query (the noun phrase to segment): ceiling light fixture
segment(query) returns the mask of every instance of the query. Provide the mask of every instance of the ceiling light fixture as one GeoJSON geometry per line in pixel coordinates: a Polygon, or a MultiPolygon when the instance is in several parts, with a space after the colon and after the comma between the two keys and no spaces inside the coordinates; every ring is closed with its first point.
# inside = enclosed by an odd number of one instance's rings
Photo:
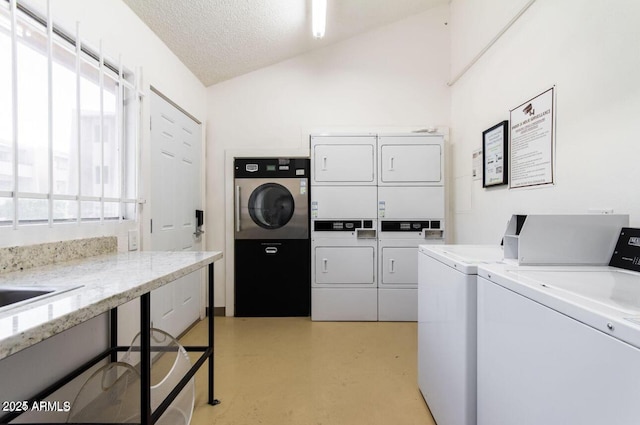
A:
{"type": "Polygon", "coordinates": [[[327,0],[312,0],[312,26],[313,36],[316,38],[320,38],[324,37],[326,24],[326,16],[327,0]]]}

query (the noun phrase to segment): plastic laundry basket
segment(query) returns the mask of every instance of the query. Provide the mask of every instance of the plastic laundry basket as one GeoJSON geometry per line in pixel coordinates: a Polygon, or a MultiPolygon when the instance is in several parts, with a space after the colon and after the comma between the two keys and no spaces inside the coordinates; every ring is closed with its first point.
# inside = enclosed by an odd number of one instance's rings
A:
{"type": "Polygon", "coordinates": [[[140,377],[138,373],[129,363],[115,362],[103,366],[91,375],[81,388],[71,406],[67,421],[73,423],[128,423],[135,422],[132,418],[132,413],[139,411],[140,397],[133,396],[140,393],[140,377]]]}
{"type": "MultiPolygon", "coordinates": [[[[162,330],[154,328],[151,331],[151,344],[152,348],[151,357],[151,406],[154,411],[190,369],[192,365],[189,357],[186,351],[173,336],[162,330]]],[[[195,395],[195,381],[193,377],[167,409],[157,423],[165,425],[186,425],[190,423],[194,405],[195,395]]],[[[122,360],[136,368],[140,365],[140,333],[134,337],[129,349],[122,360]]],[[[139,420],[139,409],[133,419],[139,420]]]]}
{"type": "MultiPolygon", "coordinates": [[[[125,354],[120,362],[111,363],[98,369],[84,384],[73,403],[68,418],[68,422],[79,423],[140,423],[140,333],[133,340],[129,350],[125,354]]],[[[185,349],[170,334],[158,329],[151,329],[151,408],[155,410],[191,368],[191,362],[185,349]]],[[[157,423],[164,425],[188,425],[191,419],[195,397],[195,382],[193,377],[162,415],[157,423]]]]}

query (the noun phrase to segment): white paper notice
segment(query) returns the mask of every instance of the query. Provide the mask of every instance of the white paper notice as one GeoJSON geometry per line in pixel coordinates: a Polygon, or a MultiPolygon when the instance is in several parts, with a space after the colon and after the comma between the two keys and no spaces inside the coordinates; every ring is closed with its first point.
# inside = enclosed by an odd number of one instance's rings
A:
{"type": "Polygon", "coordinates": [[[553,109],[554,89],[552,88],[510,111],[511,138],[510,145],[510,188],[553,184],[553,109]]]}
{"type": "Polygon", "coordinates": [[[473,180],[482,180],[482,149],[478,149],[473,151],[472,156],[472,176],[473,180]]]}
{"type": "Polygon", "coordinates": [[[504,151],[504,127],[502,125],[489,132],[485,133],[484,153],[485,169],[485,186],[489,186],[493,185],[506,183],[504,180],[504,159],[503,155],[504,151]]]}

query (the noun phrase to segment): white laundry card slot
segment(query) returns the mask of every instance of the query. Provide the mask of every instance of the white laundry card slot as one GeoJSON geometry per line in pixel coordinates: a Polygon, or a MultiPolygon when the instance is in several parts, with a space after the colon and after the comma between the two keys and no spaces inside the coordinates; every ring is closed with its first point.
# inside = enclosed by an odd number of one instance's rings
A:
{"type": "Polygon", "coordinates": [[[378,214],[379,218],[384,218],[385,216],[386,206],[386,202],[384,201],[379,201],[378,204],[378,214]]]}
{"type": "Polygon", "coordinates": [[[312,201],[311,204],[311,218],[318,218],[318,202],[316,201],[312,201]]]}
{"type": "Polygon", "coordinates": [[[422,232],[422,237],[425,239],[442,239],[444,236],[444,232],[443,230],[423,229],[422,232]]]}
{"type": "Polygon", "coordinates": [[[265,253],[268,254],[276,254],[278,251],[277,247],[266,247],[265,249],[265,253]]]}
{"type": "Polygon", "coordinates": [[[307,193],[307,183],[306,179],[301,179],[300,182],[300,194],[303,195],[307,193]]]}
{"type": "Polygon", "coordinates": [[[359,239],[375,239],[376,237],[377,231],[374,229],[356,229],[356,238],[359,239]]]}

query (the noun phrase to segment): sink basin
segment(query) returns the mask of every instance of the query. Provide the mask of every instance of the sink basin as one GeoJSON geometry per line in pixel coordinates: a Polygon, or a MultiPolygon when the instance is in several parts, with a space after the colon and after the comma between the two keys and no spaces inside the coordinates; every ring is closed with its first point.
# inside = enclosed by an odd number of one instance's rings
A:
{"type": "Polygon", "coordinates": [[[39,288],[0,288],[0,308],[6,306],[22,301],[37,297],[54,292],[54,290],[45,289],[39,288]]]}
{"type": "Polygon", "coordinates": [[[60,288],[48,287],[24,287],[0,286],[0,310],[4,310],[11,307],[24,304],[28,302],[35,301],[45,297],[54,295],[74,289],[78,288],[81,286],[60,288]]]}

